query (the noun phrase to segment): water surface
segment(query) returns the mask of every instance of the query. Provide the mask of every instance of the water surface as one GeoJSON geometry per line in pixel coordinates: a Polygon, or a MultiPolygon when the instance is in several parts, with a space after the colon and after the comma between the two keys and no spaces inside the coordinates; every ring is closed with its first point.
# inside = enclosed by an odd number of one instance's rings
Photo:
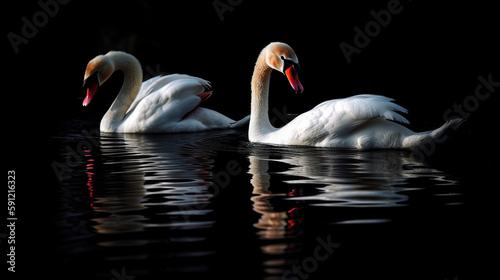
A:
{"type": "Polygon", "coordinates": [[[60,273],[74,279],[75,275],[88,279],[110,279],[129,275],[141,279],[217,279],[224,276],[233,279],[357,279],[369,277],[383,277],[387,279],[452,279],[459,274],[464,258],[459,245],[464,186],[457,177],[430,165],[413,160],[411,153],[402,151],[360,151],[299,147],[287,147],[252,144],[247,141],[245,131],[219,131],[189,134],[157,135],[111,134],[90,135],[77,130],[57,137],[62,158],[79,146],[81,152],[71,173],[63,177],[58,192],[60,202],[55,221],[59,241],[58,248],[64,265],[60,273]]]}

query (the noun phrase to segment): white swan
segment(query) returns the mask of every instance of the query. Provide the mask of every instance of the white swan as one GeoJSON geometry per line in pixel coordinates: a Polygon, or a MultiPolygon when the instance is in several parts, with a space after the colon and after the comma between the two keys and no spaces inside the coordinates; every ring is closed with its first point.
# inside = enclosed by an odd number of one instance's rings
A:
{"type": "Polygon", "coordinates": [[[215,111],[198,106],[213,93],[209,82],[200,78],[178,74],[154,77],[142,83],[142,70],[139,61],[133,56],[124,52],[112,51],[104,55],[99,55],[89,62],[86,69],[84,79],[84,85],[87,89],[87,94],[83,102],[83,106],[87,106],[91,101],[100,85],[106,81],[116,70],[122,70],[124,74],[124,81],[121,89],[113,103],[102,119],[100,125],[101,132],[146,133],[187,132],[201,131],[213,129],[235,128],[248,124],[248,117],[237,122],[215,111]]]}
{"type": "Polygon", "coordinates": [[[251,112],[249,131],[249,141],[254,142],[287,145],[305,145],[310,146],[367,149],[379,148],[384,149],[413,149],[430,137],[439,138],[450,127],[458,126],[463,120],[459,119],[449,120],[441,127],[433,131],[416,133],[401,125],[393,122],[410,123],[397,112],[407,113],[406,109],[396,104],[392,103],[392,99],[377,95],[358,95],[347,98],[325,101],[309,111],[298,116],[282,128],[276,128],[271,125],[268,115],[268,95],[270,79],[272,68],[285,74],[294,90],[302,92],[303,88],[298,78],[299,65],[297,56],[291,47],[283,43],[276,42],[270,44],[262,50],[256,63],[251,84],[252,89],[251,112]]]}

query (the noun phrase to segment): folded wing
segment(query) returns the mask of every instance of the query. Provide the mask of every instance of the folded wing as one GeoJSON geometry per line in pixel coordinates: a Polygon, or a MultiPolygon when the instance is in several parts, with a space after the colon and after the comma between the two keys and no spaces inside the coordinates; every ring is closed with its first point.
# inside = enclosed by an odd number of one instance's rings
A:
{"type": "Polygon", "coordinates": [[[388,120],[409,124],[409,121],[398,113],[407,113],[406,109],[392,102],[393,99],[378,95],[357,95],[348,98],[325,101],[309,111],[302,114],[281,129],[284,133],[302,143],[316,143],[321,141],[325,138],[343,137],[372,119],[382,117],[388,120]]]}

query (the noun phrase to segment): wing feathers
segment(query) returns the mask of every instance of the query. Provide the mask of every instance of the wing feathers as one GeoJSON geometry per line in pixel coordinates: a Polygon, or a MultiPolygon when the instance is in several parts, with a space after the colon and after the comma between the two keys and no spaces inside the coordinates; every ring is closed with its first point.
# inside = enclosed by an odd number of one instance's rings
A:
{"type": "Polygon", "coordinates": [[[377,95],[357,95],[348,98],[325,101],[309,111],[300,115],[287,125],[281,129],[280,133],[287,134],[286,138],[290,138],[292,142],[297,141],[301,143],[319,142],[321,139],[341,137],[348,134],[368,121],[378,117],[382,117],[388,120],[409,124],[409,121],[398,113],[407,113],[406,109],[392,102],[393,99],[377,95]],[[313,134],[315,139],[310,139],[313,134]]]}
{"type": "Polygon", "coordinates": [[[334,114],[342,114],[344,113],[356,120],[370,119],[381,116],[389,120],[395,121],[407,124],[410,122],[397,112],[407,113],[406,109],[392,102],[393,99],[378,95],[356,95],[349,98],[326,101],[315,107],[323,111],[329,111],[334,114]]]}

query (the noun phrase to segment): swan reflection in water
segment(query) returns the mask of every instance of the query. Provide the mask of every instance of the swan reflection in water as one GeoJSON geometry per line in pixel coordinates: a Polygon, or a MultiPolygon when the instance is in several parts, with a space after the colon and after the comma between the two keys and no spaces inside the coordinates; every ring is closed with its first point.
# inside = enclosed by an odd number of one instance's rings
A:
{"type": "Polygon", "coordinates": [[[94,227],[98,233],[118,233],[142,231],[148,228],[158,228],[165,227],[186,228],[209,227],[214,222],[207,219],[206,214],[212,211],[209,202],[212,195],[206,189],[211,185],[213,161],[207,150],[197,150],[195,155],[193,143],[204,139],[204,133],[196,135],[192,134],[173,134],[151,135],[129,134],[101,134],[99,152],[87,153],[87,170],[89,194],[92,198],[91,208],[102,215],[92,220],[97,223],[94,227]],[[100,157],[97,165],[95,156],[100,157]],[[141,213],[148,213],[147,217],[141,213]]]}
{"type": "MultiPolygon", "coordinates": [[[[185,271],[196,268],[197,272],[209,271],[210,265],[205,262],[218,251],[207,239],[215,225],[214,203],[227,203],[228,196],[220,196],[216,201],[210,187],[217,183],[213,170],[224,169],[227,162],[237,159],[243,172],[234,176],[227,187],[233,190],[240,188],[252,187],[252,209],[259,216],[253,223],[263,256],[264,273],[268,275],[282,275],[292,264],[297,262],[302,249],[304,232],[301,213],[306,207],[320,207],[325,214],[318,222],[325,225],[335,218],[329,217],[327,210],[337,206],[346,207],[398,207],[407,204],[412,191],[438,185],[452,185],[456,183],[442,172],[413,161],[407,152],[395,151],[363,151],[339,150],[304,147],[284,147],[254,144],[249,144],[244,135],[225,132],[208,132],[196,134],[147,135],[124,134],[120,135],[100,135],[101,146],[87,154],[87,184],[92,203],[92,226],[99,236],[96,246],[111,248],[135,248],[125,257],[120,250],[108,250],[105,260],[163,258],[166,253],[169,260],[179,260],[169,269],[185,271]],[[194,261],[185,261],[188,256],[204,256],[194,261]],[[245,169],[249,172],[251,179],[246,178],[245,169]],[[247,170],[245,163],[250,163],[247,170]]],[[[234,246],[234,254],[238,254],[238,246],[234,246]]],[[[235,218],[246,216],[235,214],[235,218]]]]}
{"type": "MultiPolygon", "coordinates": [[[[253,210],[261,216],[254,225],[257,230],[257,234],[262,242],[261,252],[268,257],[264,264],[267,273],[274,276],[283,275],[292,265],[300,262],[295,253],[301,250],[300,236],[302,232],[301,227],[301,209],[308,206],[327,207],[399,207],[407,204],[411,191],[423,189],[429,186],[452,186],[458,183],[444,173],[413,160],[409,152],[392,150],[378,151],[363,151],[322,149],[306,147],[284,147],[251,144],[249,148],[249,172],[252,176],[250,183],[253,187],[253,210]],[[433,182],[428,185],[411,183],[411,180],[424,178],[433,182]]],[[[336,220],[336,224],[361,223],[374,223],[387,222],[387,219],[361,219],[352,220],[336,220]]],[[[321,221],[330,221],[337,218],[324,216],[321,221]]],[[[325,216],[329,213],[324,209],[325,216]]]]}
{"type": "Polygon", "coordinates": [[[298,185],[294,192],[288,194],[286,199],[293,200],[312,200],[314,205],[331,206],[365,206],[370,207],[393,206],[403,206],[409,197],[402,192],[425,188],[427,186],[411,184],[409,180],[426,178],[432,181],[431,185],[441,186],[458,184],[455,180],[443,172],[414,160],[409,152],[396,150],[370,151],[339,150],[302,147],[289,148],[259,145],[254,145],[249,157],[251,165],[250,172],[253,176],[252,183],[255,192],[269,193],[269,185],[270,173],[280,177],[280,184],[291,186],[298,185]],[[267,170],[270,162],[274,162],[280,171],[267,170]],[[308,195],[303,192],[315,194],[308,195]]]}

